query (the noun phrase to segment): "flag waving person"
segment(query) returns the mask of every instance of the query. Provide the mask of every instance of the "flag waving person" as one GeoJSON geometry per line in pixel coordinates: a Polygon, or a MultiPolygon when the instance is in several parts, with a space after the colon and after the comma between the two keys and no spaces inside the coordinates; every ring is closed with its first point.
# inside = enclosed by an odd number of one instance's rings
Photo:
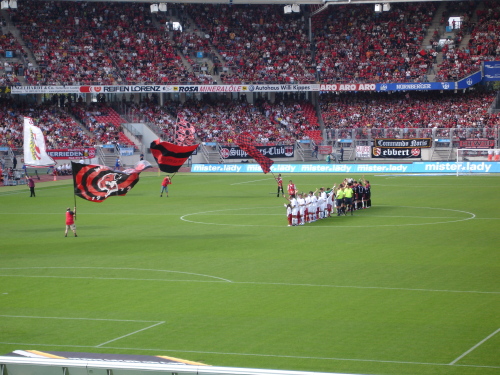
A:
{"type": "Polygon", "coordinates": [[[65,237],[67,237],[68,231],[70,229],[74,232],[74,237],[78,237],[76,231],[75,219],[76,213],[76,206],[75,206],[73,211],[68,207],[66,211],[66,222],[65,237]]]}
{"type": "Polygon", "coordinates": [[[168,185],[172,184],[172,180],[171,180],[170,176],[167,175],[163,180],[161,186],[162,186],[161,188],[160,197],[162,197],[164,192],[165,192],[167,198],[168,196],[168,185]]]}

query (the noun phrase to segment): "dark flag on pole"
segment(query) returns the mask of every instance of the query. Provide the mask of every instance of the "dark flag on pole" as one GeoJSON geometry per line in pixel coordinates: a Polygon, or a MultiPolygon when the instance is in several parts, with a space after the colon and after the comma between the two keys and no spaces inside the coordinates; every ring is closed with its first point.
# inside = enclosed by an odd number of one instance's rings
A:
{"type": "Polygon", "coordinates": [[[187,122],[187,121],[183,116],[179,116],[178,120],[176,124],[176,130],[174,136],[174,143],[178,145],[185,146],[191,145],[195,143],[195,130],[194,126],[187,122]]]}
{"type": "Polygon", "coordinates": [[[150,148],[153,155],[158,164],[160,170],[167,173],[176,173],[184,163],[192,154],[198,146],[198,144],[187,146],[176,145],[168,142],[162,142],[158,139],[151,143],[150,148]]]}
{"type": "Polygon", "coordinates": [[[101,202],[111,196],[121,196],[127,194],[135,185],[139,180],[139,173],[147,167],[141,166],[137,169],[128,170],[132,173],[126,173],[115,171],[108,167],[99,165],[89,165],[72,162],[74,189],[75,195],[87,200],[94,202],[101,202]]]}
{"type": "Polygon", "coordinates": [[[235,142],[239,147],[251,157],[260,165],[262,169],[265,174],[269,173],[272,170],[270,169],[274,162],[274,161],[267,157],[262,154],[253,144],[254,138],[247,132],[243,132],[236,138],[235,142]]]}

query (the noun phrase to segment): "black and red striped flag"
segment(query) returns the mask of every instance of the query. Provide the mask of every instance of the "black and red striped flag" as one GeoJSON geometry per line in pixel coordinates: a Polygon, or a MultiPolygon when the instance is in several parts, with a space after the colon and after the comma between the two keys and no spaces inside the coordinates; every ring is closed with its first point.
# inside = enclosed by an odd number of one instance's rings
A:
{"type": "Polygon", "coordinates": [[[162,142],[158,139],[151,143],[150,148],[153,155],[158,164],[160,170],[167,173],[176,173],[184,163],[192,154],[198,146],[198,144],[186,146],[177,145],[167,142],[162,142]]]}
{"type": "Polygon", "coordinates": [[[187,145],[191,145],[195,143],[195,130],[194,126],[187,122],[187,121],[183,116],[179,116],[176,126],[176,129],[174,137],[174,143],[182,146],[187,145]]]}
{"type": "Polygon", "coordinates": [[[72,162],[74,189],[75,194],[81,198],[94,202],[101,202],[111,196],[122,196],[128,193],[135,185],[139,180],[139,172],[130,173],[126,173],[115,171],[108,167],[99,165],[84,164],[72,162]]]}
{"type": "Polygon", "coordinates": [[[258,163],[261,167],[264,173],[266,174],[271,171],[271,166],[273,165],[274,161],[267,157],[262,154],[253,144],[254,138],[247,132],[242,132],[235,140],[235,142],[238,146],[258,163]]]}

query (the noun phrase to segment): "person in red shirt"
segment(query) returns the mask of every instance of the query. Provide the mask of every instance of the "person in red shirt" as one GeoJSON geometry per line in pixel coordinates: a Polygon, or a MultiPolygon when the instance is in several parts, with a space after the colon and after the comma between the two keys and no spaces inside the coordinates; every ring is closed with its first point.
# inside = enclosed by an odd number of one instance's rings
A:
{"type": "Polygon", "coordinates": [[[76,208],[75,206],[73,211],[68,207],[66,211],[66,222],[65,237],[67,237],[68,231],[70,228],[73,232],[75,237],[77,237],[75,221],[76,212],[76,208]]]}
{"type": "Polygon", "coordinates": [[[172,184],[170,176],[167,175],[163,180],[162,182],[162,186],[160,194],[160,198],[161,197],[163,196],[163,192],[165,192],[167,197],[168,197],[168,185],[172,184]]]}
{"type": "Polygon", "coordinates": [[[280,191],[283,197],[284,197],[283,182],[281,175],[282,174],[278,174],[278,177],[276,179],[278,185],[277,196],[278,198],[280,195],[280,191]]]}
{"type": "Polygon", "coordinates": [[[294,195],[295,195],[297,191],[296,188],[295,183],[294,185],[291,179],[287,187],[288,194],[289,196],[294,195]]]}

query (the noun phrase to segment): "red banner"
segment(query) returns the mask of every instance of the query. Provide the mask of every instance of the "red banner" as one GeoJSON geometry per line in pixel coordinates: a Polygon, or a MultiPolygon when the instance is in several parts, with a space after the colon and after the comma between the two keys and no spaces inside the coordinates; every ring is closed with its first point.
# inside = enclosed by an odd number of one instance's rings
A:
{"type": "Polygon", "coordinates": [[[332,153],[332,146],[330,145],[319,145],[318,148],[319,154],[326,155],[332,153]]]}
{"type": "Polygon", "coordinates": [[[321,84],[320,87],[320,91],[376,91],[376,84],[321,84]]]}
{"type": "Polygon", "coordinates": [[[460,138],[459,143],[459,148],[468,148],[472,149],[475,148],[480,149],[494,148],[495,146],[495,139],[493,138],[460,138]]]}
{"type": "Polygon", "coordinates": [[[67,159],[71,160],[90,159],[94,158],[96,155],[96,148],[81,148],[79,149],[53,149],[47,150],[47,154],[51,157],[56,160],[67,159]]]}

